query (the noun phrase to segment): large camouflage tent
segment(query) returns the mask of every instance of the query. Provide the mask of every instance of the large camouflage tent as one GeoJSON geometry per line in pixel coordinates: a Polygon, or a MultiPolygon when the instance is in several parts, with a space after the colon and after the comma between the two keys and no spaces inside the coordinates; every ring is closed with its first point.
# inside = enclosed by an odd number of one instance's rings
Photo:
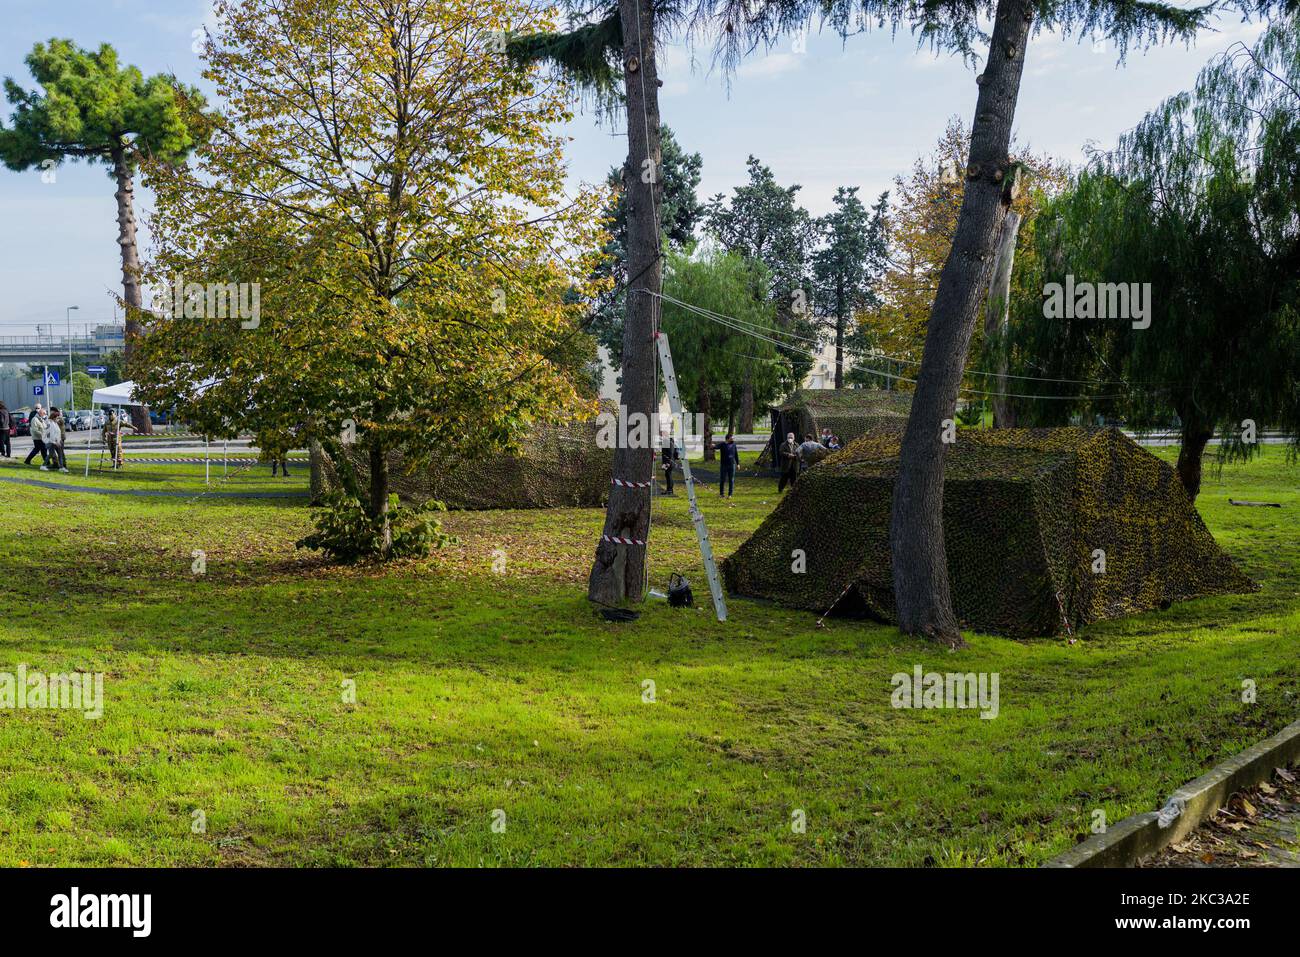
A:
{"type": "MultiPolygon", "coordinates": [[[[954,608],[965,628],[1022,637],[1070,633],[1087,623],[1167,606],[1171,602],[1207,595],[1248,592],[1257,588],[1215,543],[1171,467],[1114,429],[1063,428],[1027,430],[962,430],[945,455],[944,529],[954,608]]],[[[894,606],[888,523],[902,429],[873,432],[808,470],[754,534],[723,565],[730,592],[812,611],[892,621],[894,606]],[[805,571],[796,574],[796,550],[803,550],[805,571]]]]}
{"type": "MultiPolygon", "coordinates": [[[[407,473],[398,454],[389,454],[390,485],[403,504],[415,504],[436,498],[452,509],[603,507],[609,492],[613,450],[600,448],[596,443],[597,425],[595,420],[567,425],[539,425],[532,427],[522,441],[519,454],[498,453],[478,458],[435,461],[432,466],[407,473]]],[[[314,450],[312,458],[312,493],[338,483],[328,457],[314,450]]],[[[365,454],[351,449],[348,459],[364,487],[369,471],[365,454]]]]}
{"type": "Polygon", "coordinates": [[[793,393],[779,404],[770,407],[772,435],[756,462],[760,466],[772,465],[774,445],[779,446],[788,432],[794,432],[801,442],[808,433],[820,437],[821,429],[828,428],[846,446],[856,439],[876,429],[905,425],[912,397],[909,393],[871,389],[802,389],[793,393]]]}

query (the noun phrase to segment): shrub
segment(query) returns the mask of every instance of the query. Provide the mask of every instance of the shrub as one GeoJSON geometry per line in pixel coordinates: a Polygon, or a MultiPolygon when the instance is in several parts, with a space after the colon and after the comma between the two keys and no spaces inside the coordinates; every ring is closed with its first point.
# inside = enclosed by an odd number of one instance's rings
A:
{"type": "Polygon", "coordinates": [[[370,558],[396,559],[426,557],[432,549],[457,542],[454,536],[441,532],[441,523],[434,514],[446,510],[442,502],[432,500],[414,507],[400,507],[397,495],[390,496],[386,514],[381,517],[372,517],[359,499],[343,492],[333,491],[323,495],[313,514],[316,531],[295,542],[297,547],[319,550],[340,561],[349,563],[370,558]],[[383,550],[385,520],[391,535],[391,545],[386,556],[383,550]]]}

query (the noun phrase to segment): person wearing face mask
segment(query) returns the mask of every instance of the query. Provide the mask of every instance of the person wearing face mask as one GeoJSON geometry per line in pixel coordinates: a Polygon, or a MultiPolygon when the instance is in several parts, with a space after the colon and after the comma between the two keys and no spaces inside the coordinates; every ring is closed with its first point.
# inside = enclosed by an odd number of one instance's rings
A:
{"type": "Polygon", "coordinates": [[[788,483],[792,487],[798,477],[799,469],[799,445],[796,440],[795,433],[788,432],[784,443],[778,448],[778,466],[780,470],[780,479],[778,485],[778,493],[783,492],[788,483]]]}

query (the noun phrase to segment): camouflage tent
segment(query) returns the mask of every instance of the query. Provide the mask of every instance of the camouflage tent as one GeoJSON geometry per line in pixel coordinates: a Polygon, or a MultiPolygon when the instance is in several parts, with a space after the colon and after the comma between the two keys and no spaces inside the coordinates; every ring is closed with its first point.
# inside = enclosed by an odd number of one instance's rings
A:
{"type": "MultiPolygon", "coordinates": [[[[1217,546],[1171,467],[1113,429],[964,430],[947,452],[944,509],[945,536],[954,608],[965,627],[1020,637],[1068,633],[1087,623],[1152,609],[1199,596],[1253,591],[1256,587],[1217,546]]],[[[888,519],[902,429],[888,429],[864,437],[810,469],[759,528],[723,565],[728,588],[734,593],[813,611],[892,620],[893,606],[888,519]],[[793,571],[796,549],[803,549],[806,571],[793,571]]]]}
{"type": "MultiPolygon", "coordinates": [[[[407,473],[398,454],[389,454],[391,488],[403,503],[414,504],[430,499],[440,500],[452,509],[603,507],[608,495],[612,465],[612,450],[599,448],[596,443],[597,425],[594,420],[566,426],[534,426],[522,442],[519,454],[498,453],[476,459],[436,462],[430,467],[407,473]]],[[[312,457],[313,491],[333,485],[338,481],[328,457],[315,451],[312,457]]],[[[366,482],[369,470],[365,454],[354,449],[348,457],[361,482],[366,482]]]]}
{"type": "Polygon", "coordinates": [[[794,432],[801,442],[808,433],[820,437],[821,429],[828,428],[845,445],[874,429],[905,424],[910,409],[911,393],[870,389],[804,389],[795,392],[778,405],[770,407],[772,435],[756,462],[760,466],[772,465],[774,447],[780,445],[787,433],[794,432]]]}

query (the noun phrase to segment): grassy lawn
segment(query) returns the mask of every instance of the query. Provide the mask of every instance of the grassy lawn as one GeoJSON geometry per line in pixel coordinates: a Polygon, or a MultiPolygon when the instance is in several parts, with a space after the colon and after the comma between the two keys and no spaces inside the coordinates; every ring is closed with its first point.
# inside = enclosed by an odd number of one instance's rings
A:
{"type": "MultiPolygon", "coordinates": [[[[603,623],[583,599],[588,560],[603,519],[598,509],[449,514],[444,525],[462,540],[429,560],[386,569],[333,567],[291,545],[310,525],[302,500],[203,497],[202,466],[163,466],[85,478],[0,468],[0,475],[112,487],[193,489],[198,498],[138,498],[60,491],[0,482],[6,520],[0,528],[0,671],[105,672],[103,718],[57,710],[0,710],[0,865],[386,865],[503,864],[1034,865],[1072,845],[1101,808],[1110,821],[1157,806],[1174,787],[1300,716],[1300,525],[1297,474],[1274,447],[1257,462],[1208,473],[1199,506],[1219,541],[1263,587],[1258,594],[1209,599],[1087,629],[1076,644],[971,635],[968,650],[947,654],[882,626],[831,619],[819,629],[811,616],[733,599],[724,626],[706,609],[677,611],[652,601],[636,624],[603,623]],[[999,672],[1002,707],[995,721],[968,710],[892,710],[889,677],[917,663],[927,670],[999,672]],[[1284,503],[1283,509],[1229,507],[1228,496],[1284,503]],[[1256,682],[1257,703],[1241,703],[1242,680],[1256,682]],[[192,573],[193,551],[206,553],[206,574],[192,573]],[[806,812],[806,834],[791,830],[793,811],[806,812]],[[506,554],[504,575],[492,570],[495,549],[506,554]],[[494,809],[505,811],[505,832],[492,830],[494,809]],[[655,682],[656,702],[642,702],[645,680],[655,682]],[[344,702],[344,681],[355,681],[355,703],[344,702]],[[195,834],[193,811],[202,810],[207,828],[195,834]]],[[[651,540],[654,584],[681,570],[708,604],[683,493],[658,503],[651,540]]],[[[774,480],[741,477],[733,505],[702,497],[719,556],[733,551],[775,504],[774,480]]],[[[214,489],[302,489],[306,471],[274,481],[263,464],[214,489]]]]}

